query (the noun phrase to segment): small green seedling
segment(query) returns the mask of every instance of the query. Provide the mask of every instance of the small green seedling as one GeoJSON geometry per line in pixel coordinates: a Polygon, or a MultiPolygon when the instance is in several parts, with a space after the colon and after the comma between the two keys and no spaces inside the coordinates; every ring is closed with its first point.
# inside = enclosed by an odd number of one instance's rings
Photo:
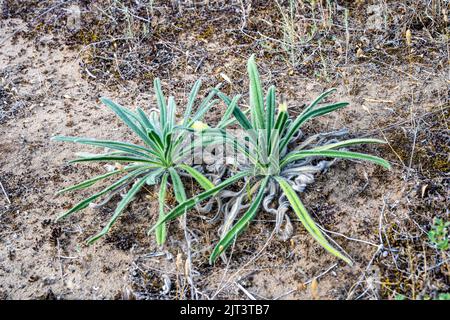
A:
{"type": "Polygon", "coordinates": [[[449,249],[448,227],[450,226],[450,222],[444,222],[444,220],[440,218],[435,218],[434,223],[431,230],[428,233],[428,237],[430,241],[434,246],[440,250],[445,251],[449,249]]]}
{"type": "MultiPolygon", "coordinates": [[[[155,185],[159,183],[159,220],[163,219],[165,215],[167,184],[171,182],[176,200],[182,204],[186,199],[185,188],[180,177],[180,172],[186,173],[196,180],[203,189],[208,190],[215,186],[196,169],[183,163],[180,147],[186,140],[191,128],[202,127],[201,120],[205,113],[219,100],[212,100],[216,93],[212,90],[200,104],[196,112],[192,113],[201,83],[200,79],[195,83],[189,96],[182,121],[177,124],[175,119],[176,109],[174,97],[170,96],[167,101],[163,95],[159,79],[155,79],[154,84],[158,108],[153,110],[148,114],[138,107],[135,112],[105,98],[100,99],[108,107],[143,141],[141,145],[126,142],[75,137],[56,136],[52,140],[78,143],[107,149],[106,153],[82,155],[79,159],[70,161],[70,163],[89,162],[110,162],[115,164],[115,168],[108,172],[62,190],[58,194],[88,188],[100,181],[112,177],[123,176],[107,187],[85,199],[57,218],[59,220],[87,207],[99,198],[107,197],[101,204],[105,204],[114,195],[131,186],[118,204],[113,215],[102,231],[87,240],[91,244],[107,233],[136,194],[146,185],[155,185]],[[123,167],[120,163],[127,163],[123,167]]],[[[161,222],[155,230],[157,243],[161,245],[166,241],[166,224],[161,222]]]]}

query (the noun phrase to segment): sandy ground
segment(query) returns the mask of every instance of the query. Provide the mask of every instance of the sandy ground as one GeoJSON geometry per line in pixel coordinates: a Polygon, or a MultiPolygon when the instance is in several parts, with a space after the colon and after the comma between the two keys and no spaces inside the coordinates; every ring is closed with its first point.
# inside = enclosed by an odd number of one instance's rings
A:
{"type": "MultiPolygon", "coordinates": [[[[183,234],[178,222],[171,225],[173,235],[164,248],[157,248],[154,238],[145,236],[146,230],[156,219],[156,195],[152,189],[141,193],[106,238],[91,246],[86,246],[83,241],[101,228],[114,208],[114,201],[102,210],[87,209],[64,222],[54,223],[55,217],[88,194],[82,192],[61,196],[53,195],[58,190],[104,170],[100,165],[66,165],[79,150],[77,146],[49,141],[53,135],[72,135],[135,141],[134,137],[99,101],[99,96],[106,96],[129,107],[146,106],[153,104],[152,90],[142,91],[139,83],[132,80],[122,81],[119,87],[95,81],[86,76],[79,49],[55,42],[51,34],[29,39],[14,34],[15,30],[29,28],[22,20],[9,18],[1,21],[0,39],[4,39],[0,51],[0,70],[3,80],[0,94],[7,112],[15,105],[16,110],[0,122],[0,180],[6,192],[0,194],[0,299],[159,299],[188,298],[189,285],[184,277],[185,249],[183,234]],[[172,282],[170,292],[164,292],[164,279],[172,282]]],[[[318,120],[307,128],[313,132],[321,128],[330,130],[348,127],[352,135],[384,137],[391,143],[384,147],[371,147],[366,149],[393,162],[393,170],[389,173],[370,164],[340,161],[307,190],[303,198],[309,210],[334,240],[346,250],[355,261],[355,268],[346,266],[320,248],[296,221],[294,237],[285,243],[275,237],[267,244],[274,223],[263,214],[238,241],[233,251],[233,260],[228,266],[221,262],[214,266],[207,266],[208,246],[204,247],[207,238],[217,239],[214,226],[205,225],[192,212],[193,220],[188,224],[201,239],[192,248],[196,253],[193,267],[195,284],[201,298],[248,299],[248,292],[256,298],[311,299],[392,298],[396,289],[388,284],[392,273],[392,263],[404,248],[391,225],[417,225],[417,238],[423,238],[435,209],[444,207],[449,195],[440,191],[439,206],[420,211],[410,203],[411,199],[427,197],[419,192],[427,180],[416,180],[410,170],[410,151],[401,138],[411,111],[418,120],[417,132],[426,131],[427,117],[443,114],[448,106],[448,83],[444,71],[435,73],[415,71],[413,77],[406,67],[378,77],[366,76],[364,63],[352,68],[345,79],[336,80],[337,93],[333,99],[352,103],[349,108],[318,120]],[[310,286],[316,277],[319,285],[310,286]],[[253,242],[256,233],[259,239],[253,242]]],[[[278,75],[293,113],[298,112],[302,104],[313,98],[330,84],[300,75],[278,75]]],[[[191,69],[170,74],[170,79],[177,79],[175,84],[163,77],[164,88],[171,89],[180,101],[185,95],[196,76],[191,69]]],[[[220,82],[220,76],[213,74],[214,62],[208,61],[204,64],[206,83],[220,82]]],[[[422,287],[446,290],[449,278],[443,278],[422,287]]],[[[237,72],[244,65],[246,57],[242,56],[224,69],[237,72]]],[[[213,55],[218,44],[213,41],[205,45],[205,50],[213,55]]],[[[211,121],[220,117],[223,107],[217,109],[211,121]]],[[[416,152],[429,141],[417,141],[416,152]]],[[[263,78],[268,81],[275,76],[262,72],[263,78]]],[[[423,163],[413,157],[413,168],[423,163]]],[[[442,186],[442,179],[434,183],[442,186]]]]}

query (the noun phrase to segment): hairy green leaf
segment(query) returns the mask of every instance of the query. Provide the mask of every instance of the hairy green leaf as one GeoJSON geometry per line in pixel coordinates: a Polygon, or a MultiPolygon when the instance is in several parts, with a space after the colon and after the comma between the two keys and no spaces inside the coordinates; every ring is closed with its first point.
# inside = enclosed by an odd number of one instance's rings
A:
{"type": "Polygon", "coordinates": [[[280,165],[280,167],[284,167],[286,165],[291,162],[309,157],[323,157],[342,158],[358,160],[363,160],[372,162],[382,166],[388,169],[392,168],[391,167],[388,161],[378,157],[366,154],[354,152],[347,151],[333,150],[321,150],[317,151],[311,150],[305,150],[299,151],[292,152],[285,156],[280,165]]]}
{"type": "Polygon", "coordinates": [[[306,229],[321,246],[331,253],[337,257],[341,259],[350,265],[352,265],[352,261],[347,257],[333,247],[328,242],[325,237],[310,216],[295,192],[286,180],[280,177],[275,177],[288,200],[292,208],[303,225],[306,229]]]}
{"type": "Polygon", "coordinates": [[[194,168],[190,166],[183,164],[179,164],[177,167],[187,172],[201,185],[203,189],[208,190],[214,188],[214,184],[209,180],[202,174],[194,168]]]}
{"type": "Polygon", "coordinates": [[[188,210],[194,207],[198,203],[216,194],[228,186],[250,174],[249,172],[245,171],[236,174],[229,178],[212,188],[201,193],[196,196],[189,199],[180,204],[169,212],[164,219],[160,221],[155,225],[154,225],[150,231],[154,230],[157,226],[161,224],[174,219],[184,214],[188,210]]]}
{"type": "Polygon", "coordinates": [[[91,244],[96,241],[100,238],[104,236],[111,228],[127,205],[129,204],[136,194],[142,187],[145,184],[147,177],[143,177],[135,183],[122,200],[121,200],[116,208],[114,213],[110,220],[107,224],[102,230],[102,231],[87,240],[87,244],[91,244]]]}
{"type": "Polygon", "coordinates": [[[255,216],[263,198],[265,192],[265,188],[270,177],[267,177],[262,180],[257,196],[253,200],[252,198],[252,203],[249,208],[239,220],[224,236],[215,247],[210,257],[210,265],[216,260],[219,255],[227,249],[235,238],[247,227],[249,223],[255,216]]]}
{"type": "Polygon", "coordinates": [[[321,146],[315,147],[311,150],[327,150],[341,148],[353,145],[362,144],[385,144],[386,142],[387,141],[377,139],[367,138],[362,138],[358,139],[351,139],[321,146]]]}
{"type": "MultiPolygon", "coordinates": [[[[163,219],[165,215],[164,211],[167,187],[168,173],[165,173],[162,178],[159,193],[158,204],[159,202],[159,220],[163,219]]],[[[167,230],[166,231],[166,226],[164,223],[160,225],[155,229],[156,240],[158,245],[161,245],[165,243],[167,230]]]]}

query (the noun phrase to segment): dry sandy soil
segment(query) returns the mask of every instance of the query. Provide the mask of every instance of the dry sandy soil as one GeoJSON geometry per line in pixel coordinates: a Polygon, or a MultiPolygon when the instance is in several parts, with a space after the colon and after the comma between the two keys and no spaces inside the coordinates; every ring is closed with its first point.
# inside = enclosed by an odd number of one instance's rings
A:
{"type": "MultiPolygon", "coordinates": [[[[288,46],[289,30],[280,11],[289,12],[288,2],[242,1],[193,6],[191,2],[155,2],[152,6],[130,1],[3,1],[1,5],[0,47],[0,299],[249,299],[394,299],[401,295],[410,299],[429,299],[450,291],[449,252],[436,249],[427,239],[434,217],[449,220],[448,204],[449,134],[449,30],[445,16],[445,1],[360,1],[316,2],[314,9],[308,1],[299,1],[292,18],[295,38],[288,46]],[[390,160],[394,168],[389,172],[366,163],[339,161],[308,188],[302,197],[308,209],[334,240],[348,252],[355,262],[354,268],[345,265],[324,251],[296,221],[294,236],[286,242],[271,236],[274,224],[272,217],[262,214],[235,243],[230,264],[207,265],[208,254],[218,237],[216,226],[205,223],[196,212],[189,213],[188,227],[192,235],[192,282],[185,276],[186,244],[180,222],[172,223],[170,236],[164,248],[158,248],[153,237],[146,237],[146,229],[156,221],[157,194],[151,189],[141,193],[106,237],[90,247],[83,240],[101,229],[114,209],[117,198],[100,210],[87,209],[62,222],[54,223],[56,216],[88,194],[84,192],[55,197],[56,191],[105,170],[101,165],[68,165],[67,161],[74,158],[79,146],[49,141],[53,135],[69,135],[135,141],[129,130],[98,100],[102,95],[129,107],[154,105],[152,82],[157,75],[162,79],[163,89],[175,96],[180,105],[195,80],[201,77],[205,90],[223,81],[227,92],[247,91],[245,63],[251,53],[256,53],[265,87],[276,82],[279,94],[283,93],[293,114],[299,113],[303,105],[327,88],[336,87],[335,101],[350,101],[350,107],[312,122],[307,128],[308,133],[348,128],[351,136],[371,136],[387,139],[387,146],[360,148],[390,160]],[[405,35],[407,29],[411,31],[411,42],[405,35]],[[348,8],[347,23],[343,18],[348,8]],[[170,280],[170,290],[164,289],[170,280]]],[[[211,110],[208,121],[217,121],[224,110],[223,106],[211,110]]]]}

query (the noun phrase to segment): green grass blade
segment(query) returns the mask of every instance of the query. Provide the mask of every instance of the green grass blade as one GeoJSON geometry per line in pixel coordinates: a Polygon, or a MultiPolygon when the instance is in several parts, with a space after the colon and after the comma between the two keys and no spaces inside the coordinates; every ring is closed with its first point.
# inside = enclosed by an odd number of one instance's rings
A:
{"type": "Polygon", "coordinates": [[[309,157],[325,157],[340,158],[369,161],[382,166],[386,168],[386,169],[390,169],[391,167],[388,161],[378,157],[366,154],[354,152],[347,151],[333,150],[321,150],[317,151],[311,150],[305,150],[303,151],[296,151],[289,154],[283,159],[280,165],[281,168],[291,162],[309,157]]]}
{"type": "Polygon", "coordinates": [[[123,199],[121,200],[116,208],[114,213],[107,225],[103,228],[101,232],[98,233],[92,237],[87,240],[87,244],[92,244],[100,238],[104,236],[111,228],[126,207],[131,201],[137,193],[142,187],[145,183],[147,178],[146,176],[136,182],[131,188],[123,199]]]}
{"type": "MultiPolygon", "coordinates": [[[[165,173],[162,178],[160,187],[158,200],[159,206],[159,220],[163,219],[165,215],[164,209],[165,205],[166,193],[167,187],[168,173],[165,173]]],[[[166,226],[165,224],[161,224],[155,229],[155,233],[156,239],[158,245],[161,245],[165,243],[167,231],[166,230],[166,226]]]]}
{"type": "Polygon", "coordinates": [[[377,139],[369,138],[361,138],[357,139],[350,139],[343,141],[326,145],[313,148],[312,150],[316,151],[321,150],[327,150],[341,148],[359,144],[383,144],[387,143],[386,141],[377,139]]]}
{"type": "Polygon", "coordinates": [[[275,177],[287,198],[292,208],[303,225],[306,229],[319,244],[325,249],[332,254],[346,262],[347,264],[352,265],[352,261],[347,257],[337,250],[328,242],[323,234],[308,213],[306,209],[294,190],[289,184],[286,180],[280,177],[275,177]]]}
{"type": "Polygon", "coordinates": [[[181,164],[177,166],[177,167],[183,170],[184,170],[196,180],[204,190],[208,190],[214,188],[215,185],[208,179],[202,174],[197,170],[190,166],[183,164],[181,164]]]}
{"type": "Polygon", "coordinates": [[[161,224],[167,222],[176,218],[184,214],[188,210],[195,206],[198,203],[216,194],[228,186],[237,181],[250,174],[248,171],[244,171],[237,174],[227,179],[216,186],[199,194],[198,195],[187,200],[180,204],[169,212],[164,218],[164,219],[160,221],[150,229],[150,233],[157,227],[161,224]]]}
{"type": "Polygon", "coordinates": [[[266,177],[262,182],[259,188],[257,196],[253,199],[252,198],[252,203],[249,208],[245,213],[239,220],[224,236],[218,243],[215,247],[210,257],[210,264],[214,263],[218,256],[226,250],[231,244],[234,239],[247,227],[250,222],[255,216],[265,193],[265,188],[270,177],[266,177]]]}

